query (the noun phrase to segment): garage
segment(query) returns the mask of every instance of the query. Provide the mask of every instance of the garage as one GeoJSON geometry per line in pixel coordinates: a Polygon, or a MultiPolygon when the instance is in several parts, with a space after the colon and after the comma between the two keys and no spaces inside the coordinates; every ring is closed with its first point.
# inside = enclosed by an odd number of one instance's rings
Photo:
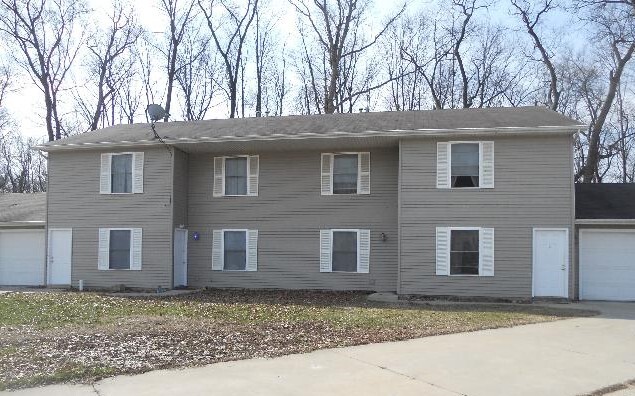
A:
{"type": "Polygon", "coordinates": [[[578,250],[579,286],[579,299],[585,300],[635,301],[635,184],[586,184],[576,185],[576,229],[578,250]]]}
{"type": "Polygon", "coordinates": [[[44,192],[35,194],[0,194],[0,286],[40,286],[46,284],[45,232],[45,206],[46,198],[44,192]]]}

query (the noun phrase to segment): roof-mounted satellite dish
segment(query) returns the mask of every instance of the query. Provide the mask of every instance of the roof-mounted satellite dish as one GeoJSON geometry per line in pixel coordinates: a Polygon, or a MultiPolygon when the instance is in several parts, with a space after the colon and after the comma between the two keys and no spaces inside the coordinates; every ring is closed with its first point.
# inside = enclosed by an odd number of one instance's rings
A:
{"type": "Polygon", "coordinates": [[[169,114],[163,109],[163,107],[157,104],[149,104],[146,109],[146,111],[152,123],[164,119],[167,115],[169,118],[169,114]]]}

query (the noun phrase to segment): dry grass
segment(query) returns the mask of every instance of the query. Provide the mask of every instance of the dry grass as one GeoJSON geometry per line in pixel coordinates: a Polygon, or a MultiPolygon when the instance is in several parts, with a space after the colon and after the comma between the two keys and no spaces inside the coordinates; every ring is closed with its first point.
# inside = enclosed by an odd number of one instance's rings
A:
{"type": "Polygon", "coordinates": [[[531,306],[504,306],[468,304],[445,306],[389,306],[367,302],[364,293],[257,291],[239,291],[216,290],[182,297],[131,298],[106,296],[94,293],[12,293],[0,296],[0,390],[71,381],[89,381],[117,374],[142,372],[160,368],[181,367],[257,357],[270,357],[325,348],[390,341],[547,321],[579,315],[579,311],[554,310],[531,306]]]}

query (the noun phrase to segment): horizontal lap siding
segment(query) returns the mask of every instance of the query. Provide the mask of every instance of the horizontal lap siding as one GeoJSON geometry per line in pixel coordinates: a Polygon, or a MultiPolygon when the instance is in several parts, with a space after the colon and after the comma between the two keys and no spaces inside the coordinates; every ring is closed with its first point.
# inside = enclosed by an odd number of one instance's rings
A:
{"type": "Polygon", "coordinates": [[[187,224],[188,185],[188,155],[181,150],[175,149],[174,166],[174,192],[173,196],[174,206],[174,226],[185,225],[187,224]]]}
{"type": "Polygon", "coordinates": [[[200,233],[200,241],[189,241],[189,281],[192,286],[263,288],[362,290],[396,291],[397,278],[397,188],[398,154],[397,148],[371,150],[371,195],[320,196],[320,172],[321,156],[319,151],[303,151],[268,153],[247,153],[260,155],[259,197],[212,197],[213,169],[213,155],[189,154],[189,229],[200,233]],[[371,230],[370,274],[319,273],[319,230],[323,228],[358,228],[371,230]],[[224,272],[211,270],[212,229],[243,228],[259,230],[257,272],[224,272]],[[388,236],[385,242],[380,239],[382,231],[388,236]]]}
{"type": "Polygon", "coordinates": [[[141,288],[170,287],[172,262],[171,242],[172,228],[172,210],[171,199],[172,167],[170,155],[165,148],[144,149],[144,194],[110,195],[99,194],[100,164],[100,151],[51,152],[49,158],[48,228],[73,228],[72,284],[76,286],[82,278],[86,287],[108,287],[119,284],[141,288]],[[142,271],[113,270],[97,271],[98,228],[126,227],[143,228],[142,271]]]}
{"type": "Polygon", "coordinates": [[[572,219],[571,160],[571,142],[569,136],[537,137],[516,137],[495,138],[495,188],[478,190],[445,190],[436,188],[436,158],[437,140],[429,139],[403,140],[401,144],[401,168],[402,172],[400,201],[401,207],[401,276],[400,293],[407,294],[507,297],[532,297],[532,228],[538,227],[571,228],[572,219]],[[490,227],[495,228],[495,277],[452,277],[435,275],[435,229],[441,226],[467,226],[490,227]]]}

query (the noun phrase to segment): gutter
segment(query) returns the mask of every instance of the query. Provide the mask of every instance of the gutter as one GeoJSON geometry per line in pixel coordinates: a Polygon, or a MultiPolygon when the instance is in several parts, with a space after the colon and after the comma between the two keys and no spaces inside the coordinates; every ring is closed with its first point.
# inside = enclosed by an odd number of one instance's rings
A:
{"type": "Polygon", "coordinates": [[[576,219],[575,222],[576,225],[635,225],[635,219],[576,219]]]}
{"type": "MultiPolygon", "coordinates": [[[[359,132],[336,131],[325,133],[272,134],[268,135],[222,136],[217,137],[205,136],[194,138],[185,137],[179,138],[163,138],[164,142],[171,145],[182,144],[235,142],[247,142],[319,139],[353,138],[392,137],[406,138],[411,137],[432,137],[484,135],[488,136],[509,135],[534,135],[544,133],[552,134],[556,133],[571,134],[576,133],[582,125],[572,125],[570,126],[507,127],[487,128],[426,129],[406,130],[370,130],[359,132]]],[[[46,152],[62,150],[140,146],[152,146],[163,144],[155,139],[144,139],[135,141],[124,140],[111,142],[59,143],[52,142],[36,146],[34,148],[46,152]]]]}

